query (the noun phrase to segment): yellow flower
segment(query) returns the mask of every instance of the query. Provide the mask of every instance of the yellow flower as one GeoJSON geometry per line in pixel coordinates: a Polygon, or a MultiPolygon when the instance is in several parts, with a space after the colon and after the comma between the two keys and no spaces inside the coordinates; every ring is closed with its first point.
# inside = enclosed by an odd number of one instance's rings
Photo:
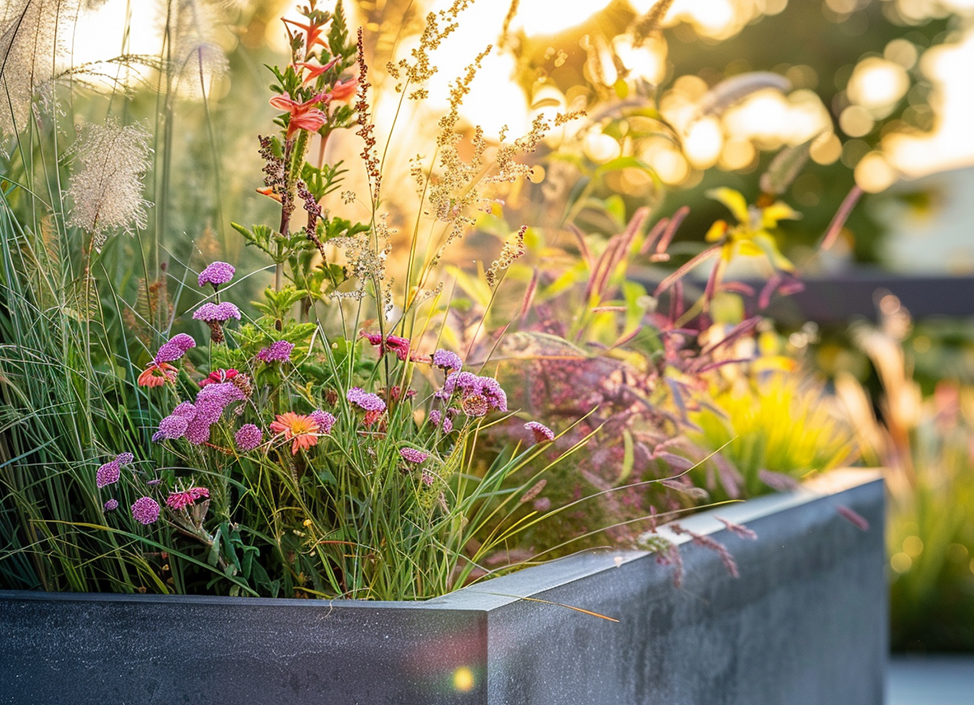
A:
{"type": "Polygon", "coordinates": [[[734,190],[723,187],[707,191],[706,195],[723,204],[732,212],[738,224],[733,227],[723,220],[716,221],[705,235],[708,242],[722,242],[721,257],[726,261],[730,261],[736,253],[745,256],[765,256],[776,269],[790,271],[794,268],[791,262],[782,255],[773,236],[770,231],[776,228],[779,221],[797,219],[801,216],[782,201],[777,201],[766,206],[749,206],[743,195],[734,190]]]}

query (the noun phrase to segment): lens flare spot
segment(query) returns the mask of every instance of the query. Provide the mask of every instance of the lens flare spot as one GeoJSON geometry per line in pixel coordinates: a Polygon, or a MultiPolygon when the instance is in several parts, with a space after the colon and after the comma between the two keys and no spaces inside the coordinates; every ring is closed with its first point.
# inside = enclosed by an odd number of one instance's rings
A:
{"type": "Polygon", "coordinates": [[[472,691],[475,685],[475,679],[473,671],[467,667],[463,666],[456,669],[453,675],[453,682],[455,690],[459,692],[468,692],[472,691]]]}

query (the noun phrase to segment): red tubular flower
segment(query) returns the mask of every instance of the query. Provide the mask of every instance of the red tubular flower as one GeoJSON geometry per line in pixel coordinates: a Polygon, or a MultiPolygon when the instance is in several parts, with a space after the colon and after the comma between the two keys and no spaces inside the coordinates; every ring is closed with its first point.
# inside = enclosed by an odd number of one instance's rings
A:
{"type": "Polygon", "coordinates": [[[358,78],[352,78],[344,82],[340,80],[336,82],[329,92],[332,100],[341,101],[345,101],[350,99],[355,96],[358,86],[358,78]]]}
{"type": "Polygon", "coordinates": [[[289,141],[298,129],[304,129],[314,132],[327,122],[328,117],[325,112],[315,107],[330,100],[329,94],[322,92],[303,102],[299,103],[286,94],[274,96],[269,101],[271,105],[279,110],[289,113],[290,117],[286,137],[289,141]]]}
{"type": "Polygon", "coordinates": [[[305,32],[305,51],[309,53],[314,45],[326,46],[326,42],[323,36],[324,27],[311,24],[305,24],[292,20],[282,18],[282,22],[287,26],[292,26],[296,29],[305,32]]]}
{"type": "Polygon", "coordinates": [[[295,62],[294,66],[304,70],[308,71],[308,75],[303,79],[303,83],[307,83],[316,79],[321,75],[335,66],[339,62],[339,57],[335,57],[325,65],[320,65],[307,62],[295,62]]]}
{"type": "Polygon", "coordinates": [[[152,388],[162,386],[167,382],[175,382],[177,375],[177,371],[175,367],[167,363],[155,363],[153,362],[140,374],[137,381],[138,385],[152,388]]]}
{"type": "Polygon", "coordinates": [[[205,387],[211,384],[216,384],[230,381],[239,374],[238,370],[232,368],[228,369],[218,369],[211,372],[208,377],[199,382],[200,388],[205,387]]]}

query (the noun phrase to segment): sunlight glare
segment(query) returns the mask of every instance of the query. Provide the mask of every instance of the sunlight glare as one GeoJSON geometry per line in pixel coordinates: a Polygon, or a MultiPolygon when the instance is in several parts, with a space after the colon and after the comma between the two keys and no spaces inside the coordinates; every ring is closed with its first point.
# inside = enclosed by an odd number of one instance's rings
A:
{"type": "MultiPolygon", "coordinates": [[[[611,0],[563,0],[554,4],[551,0],[520,0],[517,13],[512,23],[512,28],[520,28],[529,36],[556,34],[580,24],[607,6],[611,0]]],[[[498,3],[488,3],[494,7],[494,12],[499,13],[502,19],[509,4],[508,2],[498,3]]]]}
{"type": "Polygon", "coordinates": [[[689,132],[683,140],[684,152],[693,167],[699,169],[705,169],[714,165],[720,156],[724,141],[720,123],[716,117],[707,117],[692,124],[689,132]]]}
{"type": "Polygon", "coordinates": [[[613,42],[613,50],[626,68],[630,70],[630,76],[643,79],[654,85],[659,84],[665,76],[667,47],[665,42],[650,38],[641,47],[634,47],[631,35],[618,35],[613,42]]]}
{"type": "MultiPolygon", "coordinates": [[[[905,95],[910,86],[910,80],[903,66],[888,60],[876,57],[867,57],[857,65],[848,83],[847,90],[850,100],[854,103],[870,111],[883,111],[890,108],[905,95]]],[[[875,117],[884,117],[882,114],[875,117]]]]}
{"type": "Polygon", "coordinates": [[[664,26],[671,26],[681,19],[691,23],[699,34],[714,38],[724,38],[733,35],[748,21],[753,18],[753,9],[738,12],[731,0],[675,0],[663,20],[664,26]]]}
{"type": "Polygon", "coordinates": [[[731,134],[756,138],[770,144],[782,142],[782,133],[785,128],[789,110],[788,100],[778,92],[767,90],[756,93],[740,105],[728,111],[725,117],[727,128],[731,134]]]}
{"type": "Polygon", "coordinates": [[[935,47],[926,51],[921,60],[921,69],[926,76],[933,80],[936,88],[932,100],[939,120],[934,131],[919,135],[891,134],[883,142],[883,150],[893,167],[910,178],[917,178],[931,173],[974,165],[974,130],[970,129],[974,121],[974,93],[970,89],[971,68],[974,64],[974,30],[969,29],[960,41],[935,47]]]}
{"type": "MultiPolygon", "coordinates": [[[[74,66],[108,60],[122,53],[122,38],[125,30],[127,0],[108,0],[94,9],[85,9],[80,13],[71,44],[71,62],[74,66]]],[[[130,33],[124,52],[131,54],[158,55],[161,48],[162,40],[155,10],[145,4],[132,4],[132,14],[129,27],[130,33]]]]}

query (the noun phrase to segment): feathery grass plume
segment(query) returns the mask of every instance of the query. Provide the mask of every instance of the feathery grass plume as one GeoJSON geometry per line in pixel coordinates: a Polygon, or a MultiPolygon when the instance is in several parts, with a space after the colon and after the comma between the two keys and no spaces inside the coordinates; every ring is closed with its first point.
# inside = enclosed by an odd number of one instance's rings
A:
{"type": "Polygon", "coordinates": [[[227,73],[229,64],[224,52],[214,38],[217,21],[215,8],[199,0],[180,0],[170,4],[169,24],[173,43],[171,57],[175,91],[181,97],[195,99],[204,98],[207,86],[227,73]]]}
{"type": "Polygon", "coordinates": [[[411,51],[412,62],[404,58],[396,63],[387,63],[387,70],[390,76],[397,80],[396,93],[402,93],[411,84],[416,88],[407,96],[413,100],[422,100],[428,97],[428,92],[425,86],[431,77],[437,72],[438,68],[430,62],[430,53],[436,50],[446,38],[459,27],[458,15],[470,6],[474,0],[455,0],[449,8],[427,14],[426,23],[417,48],[411,51]]]}
{"type": "Polygon", "coordinates": [[[74,204],[67,225],[80,227],[93,236],[93,247],[100,249],[111,231],[132,232],[146,227],[148,202],[142,197],[144,175],[150,165],[149,133],[139,125],[120,126],[111,117],[102,125],[90,124],[69,151],[76,163],[67,192],[74,204]]]}
{"type": "Polygon", "coordinates": [[[77,0],[8,0],[0,11],[0,134],[13,135],[22,131],[30,115],[31,104],[38,90],[52,78],[56,57],[59,52],[61,32],[77,14],[77,0]]]}
{"type": "Polygon", "coordinates": [[[657,0],[645,15],[634,23],[632,30],[634,37],[634,46],[640,46],[659,29],[660,24],[673,2],[673,0],[657,0]]]}
{"type": "Polygon", "coordinates": [[[492,264],[486,274],[487,283],[492,289],[498,284],[498,276],[525,253],[524,237],[527,230],[527,226],[521,226],[517,233],[505,243],[498,258],[492,264]]]}

